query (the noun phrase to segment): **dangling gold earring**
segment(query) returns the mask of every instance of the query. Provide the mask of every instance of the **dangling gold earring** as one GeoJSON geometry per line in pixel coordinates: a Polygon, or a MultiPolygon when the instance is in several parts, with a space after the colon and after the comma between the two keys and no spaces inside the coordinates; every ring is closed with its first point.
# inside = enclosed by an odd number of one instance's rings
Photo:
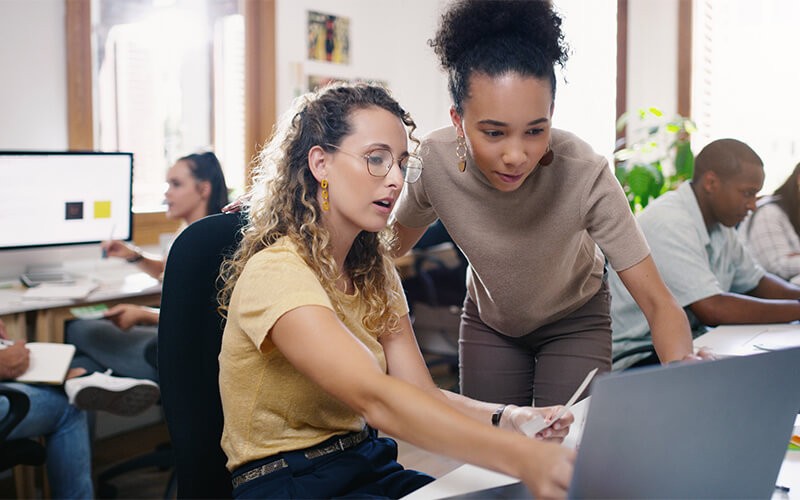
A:
{"type": "Polygon", "coordinates": [[[457,135],[457,144],[455,152],[458,159],[457,167],[460,172],[464,172],[466,169],[466,159],[467,151],[465,137],[462,135],[457,135]]]}
{"type": "Polygon", "coordinates": [[[541,166],[547,166],[551,164],[554,158],[554,154],[548,143],[547,149],[545,153],[541,158],[538,163],[541,166]]]}
{"type": "Polygon", "coordinates": [[[328,183],[327,179],[322,179],[320,183],[321,190],[321,196],[323,200],[322,203],[322,211],[329,211],[329,204],[328,200],[329,198],[329,194],[327,189],[328,187],[328,183]]]}

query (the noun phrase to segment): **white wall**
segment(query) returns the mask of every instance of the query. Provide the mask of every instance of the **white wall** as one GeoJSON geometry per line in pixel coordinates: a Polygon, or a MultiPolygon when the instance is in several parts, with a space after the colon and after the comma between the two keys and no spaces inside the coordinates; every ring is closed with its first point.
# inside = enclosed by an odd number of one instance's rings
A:
{"type": "MultiPolygon", "coordinates": [[[[302,78],[309,74],[359,78],[374,78],[387,82],[398,100],[405,105],[419,126],[419,135],[449,123],[448,110],[450,105],[445,76],[426,41],[433,35],[444,0],[406,0],[402,2],[366,0],[277,0],[277,104],[279,112],[287,108],[295,94],[298,69],[302,72],[302,78]],[[307,9],[349,17],[351,25],[351,63],[343,65],[306,60],[305,26],[307,9]]],[[[67,149],[67,114],[64,0],[0,0],[0,67],[4,69],[0,82],[0,149],[67,149]]]]}
{"type": "Polygon", "coordinates": [[[279,112],[286,110],[299,89],[305,90],[305,82],[308,75],[348,78],[377,79],[386,82],[399,102],[410,112],[418,126],[417,136],[448,124],[450,102],[445,74],[441,71],[432,49],[427,44],[427,40],[433,37],[444,0],[347,0],[277,0],[276,5],[277,47],[277,108],[279,112]],[[306,27],[308,10],[350,18],[350,63],[346,65],[307,60],[306,27]]]}
{"type": "Polygon", "coordinates": [[[67,129],[67,93],[66,88],[65,9],[63,0],[0,0],[0,66],[2,73],[0,80],[0,149],[66,149],[68,144],[67,129]]]}
{"type": "MultiPolygon", "coordinates": [[[[433,36],[440,12],[447,0],[347,0],[277,0],[277,110],[285,110],[294,96],[298,81],[311,74],[359,78],[377,78],[388,82],[398,100],[406,106],[419,125],[419,135],[449,123],[448,114],[450,104],[445,77],[426,41],[433,36]],[[307,9],[349,17],[351,22],[351,64],[342,65],[306,60],[305,26],[307,9]]],[[[0,0],[0,66],[3,70],[0,87],[0,149],[65,149],[67,145],[66,81],[64,0],[0,0]]],[[[677,91],[675,74],[677,66],[677,0],[629,0],[628,71],[628,110],[655,105],[670,114],[677,109],[677,91]]]]}
{"type": "Polygon", "coordinates": [[[633,111],[654,106],[661,109],[668,117],[677,112],[677,90],[678,0],[629,0],[627,50],[628,54],[627,109],[633,111]]]}

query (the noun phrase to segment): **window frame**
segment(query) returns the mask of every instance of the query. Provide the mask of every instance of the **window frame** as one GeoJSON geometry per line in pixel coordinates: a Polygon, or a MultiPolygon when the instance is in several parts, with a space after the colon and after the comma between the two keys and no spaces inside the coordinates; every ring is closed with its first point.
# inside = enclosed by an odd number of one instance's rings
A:
{"type": "MultiPolygon", "coordinates": [[[[275,0],[242,0],[245,30],[245,158],[255,158],[258,147],[271,132],[276,120],[275,43],[275,0]]],[[[66,47],[67,57],[67,82],[68,148],[75,151],[90,151],[94,149],[94,133],[91,28],[91,0],[65,0],[66,47]]],[[[180,221],[167,221],[164,210],[151,213],[134,213],[134,241],[141,245],[158,244],[158,233],[177,230],[180,221]]],[[[251,161],[246,165],[245,180],[249,185],[253,165],[251,161]]]]}
{"type": "MultiPolygon", "coordinates": [[[[245,158],[255,159],[258,148],[271,133],[277,118],[276,99],[276,42],[275,38],[276,0],[242,0],[245,28],[245,158]]],[[[65,0],[66,13],[68,146],[70,150],[93,150],[94,129],[92,85],[91,23],[91,0],[65,0]]],[[[691,102],[692,0],[679,0],[678,46],[678,60],[676,76],[678,84],[678,114],[691,117],[691,102]]],[[[617,0],[617,49],[616,108],[618,117],[627,111],[628,44],[628,0],[617,0]]],[[[134,240],[140,244],[156,243],[143,240],[143,235],[152,231],[153,217],[144,218],[134,213],[134,240]]],[[[246,186],[251,183],[252,159],[246,166],[245,178],[246,186]]],[[[620,130],[617,137],[625,137],[625,130],[620,130]]]]}

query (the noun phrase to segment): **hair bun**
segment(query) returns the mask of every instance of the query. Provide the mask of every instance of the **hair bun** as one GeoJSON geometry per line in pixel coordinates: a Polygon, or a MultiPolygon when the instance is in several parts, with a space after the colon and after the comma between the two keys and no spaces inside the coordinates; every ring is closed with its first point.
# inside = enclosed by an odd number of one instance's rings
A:
{"type": "Polygon", "coordinates": [[[453,3],[442,15],[436,36],[428,42],[434,49],[444,69],[449,70],[455,67],[464,54],[475,49],[488,41],[506,39],[518,46],[527,46],[539,51],[543,56],[554,64],[564,65],[568,57],[568,51],[561,28],[562,20],[546,0],[461,0],[453,3]]]}

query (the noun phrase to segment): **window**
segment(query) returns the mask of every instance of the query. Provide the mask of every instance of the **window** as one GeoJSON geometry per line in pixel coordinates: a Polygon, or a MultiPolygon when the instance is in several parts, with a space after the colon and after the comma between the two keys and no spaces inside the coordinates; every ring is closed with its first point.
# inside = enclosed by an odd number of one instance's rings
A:
{"type": "Polygon", "coordinates": [[[693,150],[698,151],[707,143],[718,138],[731,137],[744,141],[752,147],[764,161],[766,177],[762,193],[770,193],[782,183],[800,160],[800,122],[795,114],[800,107],[800,76],[795,59],[800,50],[800,3],[781,0],[699,0],[695,2],[694,71],[692,98],[693,114],[698,126],[693,150]]]}
{"type": "Polygon", "coordinates": [[[559,75],[553,120],[554,126],[574,133],[591,144],[596,152],[610,158],[614,150],[616,134],[616,80],[617,0],[596,0],[589,2],[582,0],[555,0],[554,5],[563,18],[563,27],[565,38],[571,49],[571,54],[564,71],[559,75]]]}
{"type": "Polygon", "coordinates": [[[163,202],[166,171],[178,157],[211,147],[217,154],[224,168],[229,187],[240,190],[244,184],[244,22],[235,0],[138,0],[123,2],[112,0],[96,0],[92,5],[94,54],[95,148],[107,151],[131,151],[135,155],[133,196],[135,211],[156,211],[163,202]]]}

